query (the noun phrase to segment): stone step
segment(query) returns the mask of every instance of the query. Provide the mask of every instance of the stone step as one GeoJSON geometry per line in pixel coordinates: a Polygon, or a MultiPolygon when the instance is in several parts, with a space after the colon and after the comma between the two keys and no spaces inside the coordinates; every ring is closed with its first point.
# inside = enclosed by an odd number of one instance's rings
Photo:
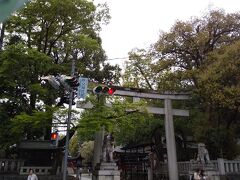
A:
{"type": "Polygon", "coordinates": [[[111,166],[100,166],[100,170],[118,170],[118,167],[116,165],[115,167],[111,166]]]}

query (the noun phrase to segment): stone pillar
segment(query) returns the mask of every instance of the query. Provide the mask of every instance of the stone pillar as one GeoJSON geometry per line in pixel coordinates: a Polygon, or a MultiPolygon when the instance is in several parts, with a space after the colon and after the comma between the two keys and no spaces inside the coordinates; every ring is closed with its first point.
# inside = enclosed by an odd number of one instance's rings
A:
{"type": "Polygon", "coordinates": [[[102,152],[103,140],[104,130],[100,131],[98,131],[95,136],[94,147],[94,151],[93,164],[93,168],[95,168],[95,167],[99,162],[100,164],[100,161],[102,157],[102,152]]]}
{"type": "Polygon", "coordinates": [[[225,168],[224,163],[224,159],[220,158],[217,159],[218,164],[218,168],[220,176],[221,175],[225,175],[225,168]]]}
{"type": "Polygon", "coordinates": [[[148,167],[148,180],[153,180],[153,169],[150,167],[148,167]]]}
{"type": "Polygon", "coordinates": [[[169,99],[165,99],[164,102],[165,108],[164,106],[165,114],[165,126],[166,138],[167,150],[168,162],[168,166],[169,180],[178,180],[178,169],[177,165],[176,148],[174,131],[173,116],[171,100],[169,99]]]}
{"type": "Polygon", "coordinates": [[[93,173],[93,180],[120,180],[120,171],[119,171],[117,166],[116,163],[112,162],[102,162],[100,165],[98,170],[94,170],[93,173]]]}

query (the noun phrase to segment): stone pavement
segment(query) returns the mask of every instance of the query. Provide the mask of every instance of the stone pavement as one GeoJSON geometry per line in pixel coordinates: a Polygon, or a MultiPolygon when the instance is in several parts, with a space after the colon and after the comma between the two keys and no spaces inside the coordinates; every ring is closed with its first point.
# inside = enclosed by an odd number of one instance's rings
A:
{"type": "MultiPolygon", "coordinates": [[[[81,180],[92,180],[92,176],[90,174],[90,176],[87,174],[82,174],[81,176],[81,180]]],[[[76,177],[76,175],[73,176],[76,177]]]]}
{"type": "Polygon", "coordinates": [[[83,174],[81,177],[81,180],[92,180],[92,177],[87,174],[83,174]]]}

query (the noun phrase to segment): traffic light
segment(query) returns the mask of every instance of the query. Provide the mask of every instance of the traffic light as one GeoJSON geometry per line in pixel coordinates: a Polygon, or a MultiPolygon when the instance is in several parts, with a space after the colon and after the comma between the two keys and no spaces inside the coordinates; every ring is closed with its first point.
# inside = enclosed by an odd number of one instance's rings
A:
{"type": "Polygon", "coordinates": [[[41,81],[42,80],[49,82],[49,83],[53,88],[58,89],[59,89],[60,85],[60,81],[59,83],[58,79],[51,75],[47,76],[41,77],[41,81]]]}
{"type": "Polygon", "coordinates": [[[58,146],[58,141],[59,137],[58,139],[58,133],[57,132],[53,132],[52,134],[51,132],[51,144],[55,146],[58,146]]]}
{"type": "Polygon", "coordinates": [[[96,86],[93,90],[94,93],[97,94],[104,94],[107,95],[105,94],[112,95],[113,95],[116,90],[116,88],[112,87],[104,86],[98,85],[100,86],[96,86]]]}
{"type": "Polygon", "coordinates": [[[113,95],[116,90],[116,88],[111,87],[110,89],[109,87],[108,93],[109,95],[113,95]]]}
{"type": "Polygon", "coordinates": [[[70,76],[62,75],[58,77],[59,80],[63,86],[67,89],[76,89],[79,85],[78,78],[73,76],[70,76]]]}
{"type": "Polygon", "coordinates": [[[67,76],[65,80],[65,81],[70,87],[75,88],[73,87],[78,87],[79,85],[78,79],[75,77],[67,76]]]}
{"type": "Polygon", "coordinates": [[[98,86],[94,88],[93,91],[95,94],[100,94],[102,91],[102,86],[98,86]]]}
{"type": "MultiPolygon", "coordinates": [[[[65,96],[63,96],[62,98],[61,96],[59,103],[58,101],[57,106],[63,106],[64,102],[65,104],[69,104],[69,97],[65,96]]],[[[72,99],[72,105],[75,105],[76,103],[75,104],[74,99],[72,99]]]]}

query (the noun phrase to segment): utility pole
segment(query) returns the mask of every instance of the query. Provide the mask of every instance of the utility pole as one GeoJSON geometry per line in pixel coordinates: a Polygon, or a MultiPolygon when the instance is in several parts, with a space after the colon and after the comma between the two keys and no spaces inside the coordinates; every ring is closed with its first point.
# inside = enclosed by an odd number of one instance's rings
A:
{"type": "MultiPolygon", "coordinates": [[[[68,155],[69,139],[69,135],[71,119],[72,104],[73,98],[73,93],[74,93],[72,88],[70,88],[69,106],[68,110],[67,125],[66,139],[65,146],[64,160],[63,169],[63,180],[66,180],[67,178],[67,163],[68,155]]],[[[71,70],[71,76],[74,76],[75,74],[75,62],[77,59],[77,51],[73,53],[73,56],[71,70]]]]}

